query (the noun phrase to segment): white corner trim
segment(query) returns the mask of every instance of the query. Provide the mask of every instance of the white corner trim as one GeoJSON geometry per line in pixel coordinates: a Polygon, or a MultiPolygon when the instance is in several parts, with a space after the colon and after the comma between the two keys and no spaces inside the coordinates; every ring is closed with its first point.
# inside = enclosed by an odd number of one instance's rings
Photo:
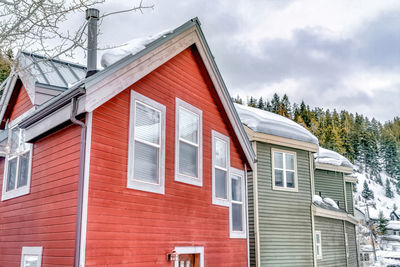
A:
{"type": "MultiPolygon", "coordinates": [[[[177,254],[199,254],[200,256],[200,267],[204,267],[204,247],[200,246],[186,246],[184,247],[175,247],[174,250],[175,250],[177,254]]],[[[175,262],[174,265],[174,267],[180,267],[179,264],[179,262],[175,262]]]]}
{"type": "Polygon", "coordinates": [[[214,130],[212,130],[212,138],[211,142],[212,146],[212,204],[229,207],[230,205],[230,190],[231,192],[230,183],[230,176],[229,172],[230,164],[230,141],[229,137],[222,134],[214,130]],[[227,146],[227,156],[226,161],[227,167],[226,165],[227,171],[226,169],[227,175],[227,189],[226,187],[227,193],[227,199],[223,199],[219,198],[216,197],[215,178],[215,147],[214,142],[215,144],[215,139],[219,139],[222,141],[226,142],[227,146]]]}
{"type": "Polygon", "coordinates": [[[24,267],[24,257],[25,255],[29,255],[38,256],[38,265],[36,266],[40,267],[41,265],[42,259],[43,247],[22,247],[21,260],[21,267],[24,267]]]}
{"type": "Polygon", "coordinates": [[[84,179],[83,198],[82,208],[81,227],[81,231],[80,252],[79,267],[84,267],[85,265],[86,240],[87,236],[87,226],[88,204],[89,183],[90,169],[91,140],[92,136],[92,127],[93,113],[88,111],[86,119],[87,120],[86,125],[86,136],[85,159],[84,179]]]}
{"type": "MultiPolygon", "coordinates": [[[[241,177],[241,184],[242,206],[242,223],[243,231],[237,232],[239,231],[234,231],[232,230],[233,226],[232,207],[232,199],[230,195],[231,200],[229,208],[229,216],[230,234],[230,238],[243,238],[241,239],[247,238],[247,219],[246,210],[247,202],[245,184],[245,175],[244,170],[242,170],[235,168],[231,167],[230,169],[229,176],[229,183],[231,188],[232,188],[231,179],[231,174],[233,174],[241,177]]],[[[229,193],[231,194],[231,190],[229,193]]]]}
{"type": "Polygon", "coordinates": [[[189,184],[202,187],[203,181],[202,177],[203,173],[203,144],[202,111],[194,106],[176,97],[175,102],[175,181],[189,184]],[[199,120],[198,131],[198,158],[197,162],[198,170],[197,177],[193,177],[179,173],[179,161],[180,157],[179,148],[180,141],[179,132],[179,112],[180,108],[183,108],[197,116],[199,120]]]}
{"type": "Polygon", "coordinates": [[[298,184],[298,180],[297,159],[297,155],[296,151],[289,150],[285,150],[272,147],[271,150],[271,156],[272,184],[272,189],[274,190],[283,191],[294,192],[298,192],[299,185],[298,184]],[[278,152],[283,153],[283,182],[284,186],[283,187],[277,186],[275,184],[275,172],[274,165],[275,167],[274,158],[274,152],[278,152]],[[295,187],[293,188],[286,187],[286,183],[285,185],[286,179],[286,170],[285,166],[286,162],[284,154],[290,154],[294,155],[294,177],[295,187]]]}
{"type": "MultiPolygon", "coordinates": [[[[258,163],[256,162],[254,163],[253,176],[253,183],[254,205],[254,228],[255,234],[254,232],[255,238],[255,250],[256,266],[259,267],[261,263],[260,248],[260,233],[259,228],[260,230],[259,223],[259,211],[258,190],[258,163]]],[[[252,147],[255,153],[257,154],[257,143],[256,141],[252,141],[252,147]]]]}
{"type": "Polygon", "coordinates": [[[131,93],[130,105],[129,126],[129,140],[128,157],[127,188],[144,191],[161,194],[165,194],[165,143],[166,121],[166,107],[163,105],[151,99],[132,90],[131,93]],[[141,181],[134,179],[134,142],[135,132],[134,134],[135,126],[135,109],[137,101],[142,103],[150,107],[155,110],[159,111],[161,115],[161,130],[160,135],[161,141],[160,145],[159,170],[159,182],[158,184],[141,181]]]}

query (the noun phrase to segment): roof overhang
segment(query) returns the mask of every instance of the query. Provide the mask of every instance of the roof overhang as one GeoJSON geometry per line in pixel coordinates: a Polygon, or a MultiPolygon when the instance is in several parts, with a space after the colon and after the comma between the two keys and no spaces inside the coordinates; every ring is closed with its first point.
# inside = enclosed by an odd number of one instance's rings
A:
{"type": "Polygon", "coordinates": [[[257,132],[244,125],[244,128],[247,134],[250,141],[256,141],[283,146],[293,148],[304,150],[312,152],[318,152],[318,145],[316,144],[309,143],[288,138],[257,132]]]}
{"type": "Polygon", "coordinates": [[[332,171],[337,172],[348,173],[352,173],[353,171],[353,169],[349,167],[339,166],[323,163],[315,162],[315,168],[318,169],[332,171]]]}
{"type": "Polygon", "coordinates": [[[344,177],[346,182],[355,183],[357,183],[357,178],[355,177],[350,176],[346,175],[344,177]]]}
{"type": "Polygon", "coordinates": [[[91,112],[127,88],[189,47],[195,46],[198,51],[220,100],[223,106],[234,132],[237,137],[242,148],[246,159],[252,169],[256,157],[254,152],[241,123],[238,115],[231,100],[230,96],[200,27],[200,23],[196,17],[174,30],[174,32],[156,41],[137,54],[128,56],[115,63],[106,69],[91,76],[85,80],[86,96],[85,111],[91,112]]]}
{"type": "Polygon", "coordinates": [[[324,209],[325,208],[318,207],[313,204],[312,207],[312,211],[314,216],[329,218],[346,221],[353,224],[358,224],[358,222],[356,218],[350,214],[342,212],[324,209]]]}

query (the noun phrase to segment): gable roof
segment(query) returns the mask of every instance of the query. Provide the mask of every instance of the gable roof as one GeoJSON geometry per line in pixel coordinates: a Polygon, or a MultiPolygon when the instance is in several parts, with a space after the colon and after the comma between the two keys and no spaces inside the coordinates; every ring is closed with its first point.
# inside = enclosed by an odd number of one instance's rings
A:
{"type": "Polygon", "coordinates": [[[321,169],[341,172],[346,173],[352,173],[354,168],[353,164],[345,157],[335,151],[319,147],[318,153],[315,153],[314,155],[316,166],[317,169],[321,169]]]}
{"type": "Polygon", "coordinates": [[[187,48],[192,46],[196,47],[205,66],[207,72],[222,104],[234,132],[238,139],[248,163],[252,167],[255,159],[255,155],[236,111],[232,103],[231,98],[201,29],[199,20],[194,18],[177,28],[149,43],[145,45],[145,48],[134,54],[129,54],[108,67],[74,85],[74,86],[46,103],[26,119],[21,122],[20,126],[32,130],[30,134],[27,130],[27,138],[32,140],[44,133],[43,124],[47,127],[56,127],[69,119],[68,114],[58,114],[59,121],[43,121],[42,125],[38,125],[38,122],[48,116],[54,111],[60,113],[59,109],[64,106],[70,106],[62,109],[64,110],[71,109],[71,105],[68,101],[72,98],[82,94],[78,106],[78,113],[90,112],[109,100],[167,61],[187,48]]]}

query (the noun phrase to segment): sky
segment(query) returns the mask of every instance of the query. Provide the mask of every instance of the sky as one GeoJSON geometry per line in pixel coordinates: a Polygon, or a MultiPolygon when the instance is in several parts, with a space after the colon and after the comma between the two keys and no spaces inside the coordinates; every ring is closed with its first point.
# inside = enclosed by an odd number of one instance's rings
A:
{"type": "MultiPolygon", "coordinates": [[[[154,4],[154,8],[141,12],[113,15],[103,20],[100,27],[99,47],[104,48],[121,44],[135,38],[151,35],[167,29],[172,29],[195,17],[199,17],[205,35],[231,96],[239,95],[244,99],[251,96],[270,99],[275,92],[282,96],[286,93],[291,101],[299,103],[303,100],[312,107],[316,106],[328,109],[346,110],[375,118],[383,122],[400,115],[400,1],[396,0],[337,0],[333,1],[317,0],[303,0],[299,1],[287,0],[215,0],[211,1],[197,0],[174,1],[170,0],[144,0],[144,4],[154,4]]],[[[99,6],[101,13],[129,8],[139,2],[132,0],[113,0],[99,6]]],[[[83,21],[83,14],[68,21],[69,25],[76,25],[83,21]]]]}

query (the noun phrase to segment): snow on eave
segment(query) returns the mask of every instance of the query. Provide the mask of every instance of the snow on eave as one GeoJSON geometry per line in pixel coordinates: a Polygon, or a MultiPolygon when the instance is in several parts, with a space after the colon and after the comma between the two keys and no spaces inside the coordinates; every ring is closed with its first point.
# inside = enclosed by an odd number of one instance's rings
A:
{"type": "Polygon", "coordinates": [[[318,153],[314,154],[315,161],[316,163],[327,164],[334,166],[339,166],[354,169],[354,167],[352,163],[346,158],[338,153],[334,151],[320,147],[319,148],[318,153]]]}
{"type": "Polygon", "coordinates": [[[274,113],[255,108],[250,107],[243,105],[237,104],[235,103],[234,105],[240,118],[241,122],[252,130],[258,132],[267,134],[291,139],[304,142],[318,145],[318,139],[310,132],[306,129],[300,125],[289,119],[274,113]]]}

